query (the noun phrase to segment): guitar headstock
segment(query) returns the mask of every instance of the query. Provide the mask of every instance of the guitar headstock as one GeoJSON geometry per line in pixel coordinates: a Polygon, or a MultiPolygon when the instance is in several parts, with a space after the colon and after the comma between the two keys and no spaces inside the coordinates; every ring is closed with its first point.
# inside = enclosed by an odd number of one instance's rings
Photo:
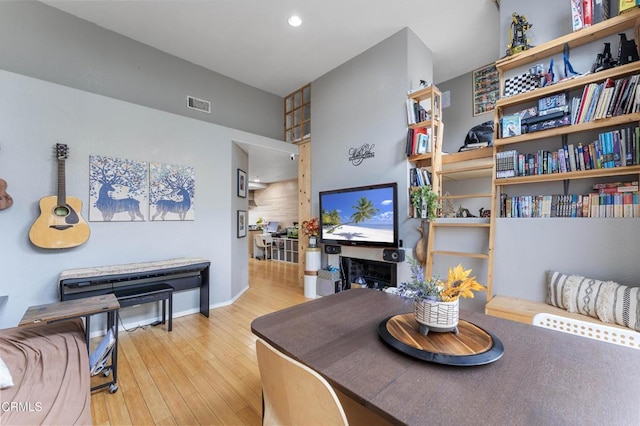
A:
{"type": "Polygon", "coordinates": [[[55,149],[56,158],[59,160],[66,160],[68,157],[68,152],[69,150],[67,145],[63,144],[57,143],[55,149]]]}

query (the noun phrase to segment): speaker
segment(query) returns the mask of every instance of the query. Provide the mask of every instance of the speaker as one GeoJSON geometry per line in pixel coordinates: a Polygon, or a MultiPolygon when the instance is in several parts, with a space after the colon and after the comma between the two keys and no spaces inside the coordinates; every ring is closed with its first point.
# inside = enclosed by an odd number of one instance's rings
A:
{"type": "Polygon", "coordinates": [[[401,262],[405,260],[405,255],[404,250],[398,249],[384,249],[383,252],[383,258],[385,261],[394,262],[401,262]]]}
{"type": "Polygon", "coordinates": [[[325,254],[340,254],[341,252],[341,246],[337,245],[324,245],[324,250],[325,254]]]}

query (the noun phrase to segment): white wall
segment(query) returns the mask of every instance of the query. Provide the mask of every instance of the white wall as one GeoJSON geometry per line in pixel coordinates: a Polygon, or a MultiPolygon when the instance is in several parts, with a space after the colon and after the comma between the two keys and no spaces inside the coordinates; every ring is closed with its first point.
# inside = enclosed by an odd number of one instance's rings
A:
{"type": "MultiPolygon", "coordinates": [[[[247,155],[234,144],[233,140],[263,145],[282,142],[43,81],[0,70],[0,115],[3,124],[0,128],[0,176],[8,182],[8,192],[14,199],[13,207],[0,212],[0,231],[2,246],[0,261],[0,295],[8,295],[9,299],[0,309],[0,328],[16,325],[28,306],[57,301],[57,276],[64,269],[159,260],[180,257],[203,257],[211,260],[211,305],[226,304],[248,287],[246,238],[236,239],[236,209],[247,210],[247,199],[236,198],[236,167],[247,168],[247,155]],[[57,188],[56,165],[53,150],[55,143],[66,143],[71,150],[66,166],[68,195],[80,198],[84,202],[83,215],[87,219],[89,155],[97,155],[191,166],[196,169],[195,221],[179,222],[90,222],[91,236],[87,243],[77,248],[64,250],[47,250],[35,248],[28,240],[28,229],[39,214],[38,201],[41,197],[54,194],[57,188]]],[[[198,291],[189,291],[175,294],[175,315],[198,311],[198,291]]],[[[128,308],[122,312],[124,323],[147,322],[155,307],[144,305],[139,308],[128,308]]]]}

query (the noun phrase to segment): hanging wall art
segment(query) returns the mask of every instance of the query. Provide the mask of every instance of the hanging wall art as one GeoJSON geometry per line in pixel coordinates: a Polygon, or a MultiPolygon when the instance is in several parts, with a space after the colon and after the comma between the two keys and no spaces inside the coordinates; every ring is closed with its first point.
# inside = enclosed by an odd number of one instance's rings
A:
{"type": "Polygon", "coordinates": [[[150,163],[150,206],[149,210],[150,220],[154,221],[175,220],[180,221],[195,220],[195,175],[193,167],[155,163],[150,163]]]}
{"type": "Polygon", "coordinates": [[[146,162],[91,155],[90,160],[90,175],[89,179],[90,193],[89,220],[94,222],[129,221],[144,221],[145,217],[143,213],[148,211],[148,167],[146,162]]]}

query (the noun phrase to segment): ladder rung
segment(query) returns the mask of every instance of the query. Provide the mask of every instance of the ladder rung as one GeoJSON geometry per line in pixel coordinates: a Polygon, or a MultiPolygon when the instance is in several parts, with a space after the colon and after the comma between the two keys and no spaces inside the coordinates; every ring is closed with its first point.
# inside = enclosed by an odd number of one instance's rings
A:
{"type": "Polygon", "coordinates": [[[466,253],[464,252],[446,251],[435,250],[430,253],[433,255],[437,254],[442,255],[457,256],[464,257],[479,258],[484,259],[488,259],[489,255],[484,253],[466,253]]]}
{"type": "Polygon", "coordinates": [[[488,198],[492,197],[492,193],[478,193],[476,194],[454,195],[447,195],[439,197],[439,199],[444,199],[442,200],[451,199],[459,199],[480,198],[488,198]]]}
{"type": "Polygon", "coordinates": [[[442,175],[451,173],[455,173],[466,172],[484,170],[491,169],[493,168],[493,164],[489,164],[485,165],[478,166],[464,167],[458,168],[444,169],[436,172],[439,174],[442,175]]]}
{"type": "Polygon", "coordinates": [[[446,222],[440,223],[436,221],[431,225],[438,227],[473,227],[484,228],[482,227],[488,228],[490,227],[490,223],[481,222],[462,223],[464,222],[446,222]]]}

